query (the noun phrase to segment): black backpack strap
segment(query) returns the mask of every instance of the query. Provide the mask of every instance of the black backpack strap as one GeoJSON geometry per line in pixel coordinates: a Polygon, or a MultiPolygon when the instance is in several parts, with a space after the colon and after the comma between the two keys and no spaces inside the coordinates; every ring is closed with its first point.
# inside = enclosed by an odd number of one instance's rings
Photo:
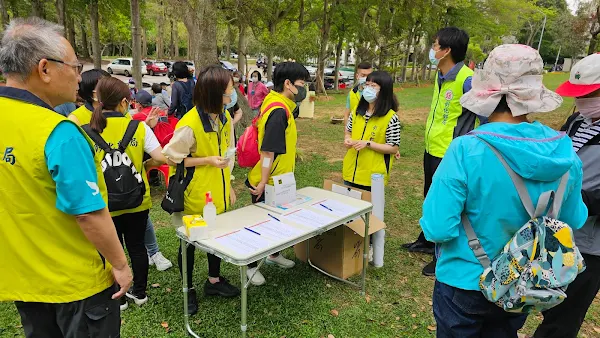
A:
{"type": "Polygon", "coordinates": [[[140,121],[134,120],[130,120],[124,135],[122,139],[119,143],[119,148],[118,148],[121,153],[124,152],[127,147],[131,141],[136,132],[139,125],[140,121]]]}
{"type": "Polygon", "coordinates": [[[106,152],[110,152],[112,149],[108,144],[102,137],[100,134],[93,130],[89,124],[86,124],[82,126],[81,127],[92,140],[95,144],[99,146],[102,150],[106,152]]]}

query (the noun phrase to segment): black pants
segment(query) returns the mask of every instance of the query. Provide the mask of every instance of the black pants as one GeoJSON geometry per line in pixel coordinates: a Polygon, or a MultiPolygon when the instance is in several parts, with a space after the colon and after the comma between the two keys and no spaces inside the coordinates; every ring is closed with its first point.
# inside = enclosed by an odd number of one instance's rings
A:
{"type": "MultiPolygon", "coordinates": [[[[189,288],[193,288],[193,276],[195,252],[195,248],[193,245],[189,245],[186,250],[187,260],[187,283],[189,288]]],[[[216,278],[220,276],[221,259],[213,254],[207,253],[208,263],[208,276],[211,277],[216,278]]],[[[180,244],[180,248],[178,251],[178,262],[180,273],[183,276],[182,269],[182,251],[183,249],[180,244]]]]}
{"type": "MultiPolygon", "coordinates": [[[[260,203],[265,201],[265,195],[263,191],[263,194],[259,197],[258,197],[255,195],[251,194],[251,200],[252,204],[260,203]]],[[[247,265],[250,268],[254,268],[258,266],[258,264],[257,262],[253,262],[247,265]]],[[[249,189],[253,189],[253,188],[247,179],[245,183],[249,189]]],[[[279,252],[277,252],[272,255],[273,256],[278,256],[279,254],[279,252]]]]}
{"type": "Polygon", "coordinates": [[[120,317],[119,300],[112,300],[111,296],[119,289],[114,285],[97,294],[83,300],[67,303],[46,303],[24,302],[14,302],[20,315],[26,338],[54,338],[58,337],[71,338],[89,337],[98,338],[115,338],[120,337],[120,328],[121,322],[120,317]]]}
{"type": "MultiPolygon", "coordinates": [[[[442,160],[443,159],[431,155],[425,152],[423,161],[424,175],[424,197],[426,197],[432,183],[432,179],[438,167],[442,160]]],[[[434,243],[427,241],[424,236],[423,232],[421,232],[418,237],[418,241],[425,242],[429,243],[432,248],[434,243]]]]}
{"type": "Polygon", "coordinates": [[[115,225],[119,239],[123,245],[123,241],[130,255],[133,273],[133,291],[135,295],[144,298],[146,294],[148,275],[148,270],[149,264],[147,252],[145,245],[145,234],[147,222],[150,210],[140,211],[140,212],[125,214],[118,216],[112,218],[115,225]]]}
{"type": "Polygon", "coordinates": [[[566,292],[567,296],[563,303],[549,310],[543,312],[544,320],[537,329],[534,336],[536,338],[576,338],[588,310],[596,295],[600,289],[600,257],[586,254],[582,254],[586,264],[586,270],[576,277],[574,282],[569,285],[566,292]]]}

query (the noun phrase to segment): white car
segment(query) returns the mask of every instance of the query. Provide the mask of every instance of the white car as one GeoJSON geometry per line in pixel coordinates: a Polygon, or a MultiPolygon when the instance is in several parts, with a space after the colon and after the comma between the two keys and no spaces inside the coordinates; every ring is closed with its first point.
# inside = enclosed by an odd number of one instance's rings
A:
{"type": "MultiPolygon", "coordinates": [[[[133,72],[132,70],[133,58],[118,58],[111,62],[107,67],[107,72],[110,74],[122,74],[128,77],[132,76],[133,72]]],[[[140,68],[142,76],[147,74],[147,69],[145,63],[141,62],[140,68]]]]}

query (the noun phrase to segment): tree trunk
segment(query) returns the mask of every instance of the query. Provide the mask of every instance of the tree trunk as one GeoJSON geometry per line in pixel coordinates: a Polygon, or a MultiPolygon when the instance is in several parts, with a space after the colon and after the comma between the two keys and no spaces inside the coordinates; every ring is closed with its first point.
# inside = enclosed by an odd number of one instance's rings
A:
{"type": "Polygon", "coordinates": [[[31,15],[45,19],[44,0],[32,0],[31,2],[32,8],[32,10],[31,15]]]}
{"type": "Polygon", "coordinates": [[[329,39],[331,25],[330,10],[333,11],[336,3],[331,4],[332,9],[329,9],[329,0],[324,0],[323,11],[323,16],[321,32],[320,48],[318,58],[316,80],[315,87],[317,94],[326,94],[325,87],[324,71],[325,67],[325,62],[327,58],[327,50],[329,39]]]}
{"type": "Polygon", "coordinates": [[[591,37],[588,49],[588,55],[594,54],[596,51],[598,41],[598,37],[591,37]]]}
{"type": "Polygon", "coordinates": [[[420,38],[418,34],[415,35],[414,47],[413,60],[412,64],[411,81],[415,81],[418,73],[418,60],[420,56],[418,46],[419,48],[419,42],[420,38]]]}
{"type": "Polygon", "coordinates": [[[240,92],[238,87],[234,86],[237,92],[238,96],[238,104],[243,113],[242,118],[235,126],[236,134],[237,136],[241,136],[241,135],[247,127],[251,125],[253,119],[253,115],[248,101],[246,97],[240,92]]]}
{"type": "Polygon", "coordinates": [[[176,20],[174,23],[174,34],[173,36],[174,40],[173,49],[174,47],[174,52],[173,56],[177,59],[180,55],[179,44],[180,40],[179,39],[178,23],[176,20]]]}
{"type": "Polygon", "coordinates": [[[225,48],[226,58],[227,61],[230,61],[231,57],[231,45],[233,38],[232,34],[231,25],[230,23],[227,23],[227,29],[226,44],[225,48]]]}
{"type": "Polygon", "coordinates": [[[10,19],[9,17],[7,8],[5,0],[0,0],[0,12],[2,23],[1,21],[1,26],[0,28],[3,30],[6,25],[8,25],[10,19]]]}
{"type": "Polygon", "coordinates": [[[78,54],[78,50],[76,42],[76,34],[74,20],[72,16],[65,13],[66,14],[66,18],[65,18],[67,25],[67,30],[66,28],[67,34],[67,38],[74,50],[76,55],[78,54]]]}
{"type": "Polygon", "coordinates": [[[304,0],[300,0],[299,19],[298,17],[299,30],[302,31],[303,31],[305,27],[304,26],[305,5],[305,1],[304,0]]]}
{"type": "MultiPolygon", "coordinates": [[[[267,71],[267,81],[272,81],[273,69],[272,65],[273,61],[273,52],[270,48],[267,54],[267,58],[266,63],[267,63],[266,67],[267,71]]],[[[271,36],[274,36],[275,32],[276,26],[274,23],[270,23],[269,26],[269,30],[271,34],[271,36]]]]}
{"type": "Polygon", "coordinates": [[[403,83],[406,82],[407,76],[407,69],[410,56],[410,53],[412,45],[414,33],[414,28],[409,34],[408,39],[408,43],[402,65],[402,69],[401,78],[403,83]]]}
{"type": "Polygon", "coordinates": [[[142,27],[140,27],[141,39],[141,58],[144,59],[147,57],[148,53],[147,40],[147,36],[146,29],[142,27]]]}
{"type": "MultiPolygon", "coordinates": [[[[56,0],[56,8],[58,19],[58,24],[66,28],[66,8],[65,4],[66,0],[56,0]]],[[[65,33],[66,31],[66,29],[65,28],[65,33]]]]}
{"type": "Polygon", "coordinates": [[[425,82],[426,78],[427,66],[429,63],[427,52],[427,48],[424,48],[422,51],[422,62],[421,77],[420,77],[423,82],[425,82]]]}
{"type": "Polygon", "coordinates": [[[88,40],[87,39],[87,31],[84,20],[81,20],[80,25],[81,37],[83,50],[82,48],[82,57],[84,58],[88,58],[90,57],[88,40]]]}
{"type": "Polygon", "coordinates": [[[347,47],[345,51],[344,64],[344,66],[347,66],[349,62],[349,58],[351,53],[351,47],[349,43],[348,43],[347,47]]]}
{"type": "Polygon", "coordinates": [[[187,55],[187,59],[189,60],[193,60],[194,58],[194,53],[195,47],[193,46],[193,42],[194,42],[191,38],[192,34],[197,31],[196,30],[195,24],[193,27],[189,28],[188,29],[188,38],[187,55]]]}
{"type": "Polygon", "coordinates": [[[93,61],[95,69],[101,69],[100,38],[98,22],[99,21],[98,16],[99,18],[98,9],[98,0],[90,0],[90,16],[92,35],[92,41],[93,61]]]}
{"type": "Polygon", "coordinates": [[[334,78],[335,84],[334,84],[336,92],[338,89],[339,91],[339,70],[341,61],[341,57],[343,46],[343,38],[341,35],[338,39],[338,42],[336,47],[335,68],[334,78]]]}
{"type": "Polygon", "coordinates": [[[246,58],[247,50],[247,25],[240,21],[239,26],[238,55],[238,69],[244,76],[247,72],[247,56],[246,58]]]}
{"type": "Polygon", "coordinates": [[[131,26],[132,35],[132,56],[133,60],[132,69],[133,76],[135,80],[136,86],[138,90],[142,90],[141,57],[141,50],[140,13],[139,0],[130,0],[131,14],[131,21],[132,27],[131,26]]]}
{"type": "MultiPolygon", "coordinates": [[[[161,11],[158,18],[157,26],[157,29],[156,53],[157,57],[159,60],[164,58],[164,40],[163,38],[164,34],[165,10],[161,11]]],[[[163,3],[161,0],[159,3],[161,7],[163,7],[163,3]]]]}
{"type": "Polygon", "coordinates": [[[199,41],[196,45],[197,48],[195,61],[196,67],[196,72],[208,65],[219,64],[217,44],[217,14],[215,9],[217,0],[200,0],[200,10],[197,15],[200,20],[199,29],[199,41]]]}
{"type": "Polygon", "coordinates": [[[170,21],[170,41],[168,50],[168,54],[169,58],[173,58],[175,54],[174,32],[174,23],[172,18],[170,21]]]}

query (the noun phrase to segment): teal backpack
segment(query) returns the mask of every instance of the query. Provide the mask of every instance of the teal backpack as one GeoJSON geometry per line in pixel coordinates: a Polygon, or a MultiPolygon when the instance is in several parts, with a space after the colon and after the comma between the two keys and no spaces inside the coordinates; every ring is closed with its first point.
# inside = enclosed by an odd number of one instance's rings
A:
{"type": "Polygon", "coordinates": [[[527,313],[547,310],[561,303],[566,297],[566,288],[585,268],[584,260],[574,242],[572,228],[557,219],[561,206],[570,172],[566,172],[561,178],[557,191],[547,191],[542,194],[535,209],[530,196],[521,177],[512,170],[500,153],[492,145],[481,139],[496,155],[509,174],[517,190],[522,203],[531,218],[511,239],[497,257],[490,261],[466,215],[462,214],[462,221],[468,240],[469,246],[484,269],[480,279],[480,289],[486,298],[508,312],[519,313],[527,313]]]}

